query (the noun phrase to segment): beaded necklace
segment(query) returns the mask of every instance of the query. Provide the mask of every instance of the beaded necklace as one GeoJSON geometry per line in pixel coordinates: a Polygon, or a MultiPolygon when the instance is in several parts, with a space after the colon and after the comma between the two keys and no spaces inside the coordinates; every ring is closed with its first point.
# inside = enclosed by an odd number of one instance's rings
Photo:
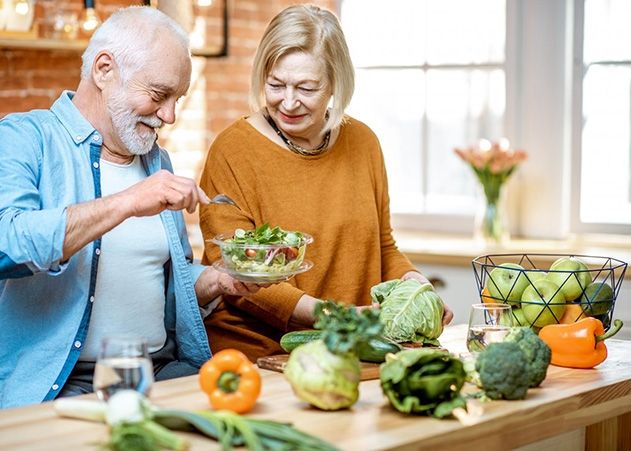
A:
{"type": "Polygon", "coordinates": [[[294,143],[286,137],[278,127],[274,121],[269,115],[265,114],[264,116],[269,124],[290,150],[295,153],[305,156],[311,156],[318,155],[326,151],[330,140],[331,130],[327,131],[324,137],[323,141],[317,148],[313,149],[307,149],[300,146],[294,143]]]}

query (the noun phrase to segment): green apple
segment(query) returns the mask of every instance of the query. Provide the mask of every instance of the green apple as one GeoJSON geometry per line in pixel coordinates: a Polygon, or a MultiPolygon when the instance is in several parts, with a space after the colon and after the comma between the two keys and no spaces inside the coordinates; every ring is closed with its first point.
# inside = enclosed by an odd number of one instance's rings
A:
{"type": "Polygon", "coordinates": [[[523,273],[524,269],[521,265],[513,263],[504,263],[496,267],[489,273],[489,277],[486,282],[486,287],[488,288],[490,295],[498,301],[502,300],[508,303],[518,303],[525,289],[529,283],[523,273]]]}
{"type": "Polygon", "coordinates": [[[602,322],[604,329],[607,330],[608,330],[611,324],[611,319],[609,315],[607,314],[602,314],[594,317],[598,319],[602,322]]]}
{"type": "Polygon", "coordinates": [[[500,316],[500,325],[514,327],[526,327],[530,325],[526,320],[524,316],[522,308],[512,308],[508,315],[504,315],[500,316]]]}
{"type": "Polygon", "coordinates": [[[525,327],[529,326],[529,322],[526,319],[524,313],[523,308],[516,308],[512,310],[513,316],[513,322],[515,327],[525,327]]]}
{"type": "Polygon", "coordinates": [[[537,280],[544,278],[547,276],[547,272],[540,270],[528,270],[524,272],[524,276],[529,280],[529,283],[533,283],[537,280]]]}
{"type": "Polygon", "coordinates": [[[586,264],[577,258],[573,257],[561,257],[554,262],[550,267],[550,271],[546,277],[550,281],[559,286],[567,301],[573,301],[581,296],[584,290],[592,281],[592,276],[586,264]]]}
{"type": "Polygon", "coordinates": [[[547,325],[557,323],[562,316],[566,307],[565,302],[565,298],[560,289],[559,286],[544,278],[539,280],[535,281],[533,285],[529,285],[524,291],[521,299],[523,312],[528,324],[538,327],[543,327],[547,325]]]}
{"type": "Polygon", "coordinates": [[[581,305],[589,316],[597,316],[608,312],[614,300],[614,294],[613,290],[609,284],[602,282],[593,282],[585,288],[585,292],[581,298],[581,305]]]}

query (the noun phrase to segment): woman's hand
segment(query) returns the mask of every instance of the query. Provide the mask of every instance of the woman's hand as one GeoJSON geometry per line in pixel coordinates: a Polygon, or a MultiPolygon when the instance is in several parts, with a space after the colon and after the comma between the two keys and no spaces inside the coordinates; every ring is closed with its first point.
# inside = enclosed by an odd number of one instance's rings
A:
{"type": "Polygon", "coordinates": [[[443,303],[444,307],[444,311],[442,321],[443,325],[447,325],[450,324],[453,319],[454,315],[452,311],[448,306],[447,304],[443,303]]]}
{"type": "MultiPolygon", "coordinates": [[[[291,328],[312,328],[315,321],[314,314],[316,304],[323,301],[319,299],[306,294],[304,294],[299,300],[293,313],[290,319],[289,326],[291,328]]],[[[360,311],[367,309],[379,309],[380,307],[378,303],[372,303],[372,305],[360,306],[355,306],[358,311],[360,311]]]]}
{"type": "Polygon", "coordinates": [[[306,294],[304,294],[298,301],[289,321],[289,328],[312,328],[315,320],[314,316],[314,312],[316,304],[323,301],[319,299],[306,294]]]}
{"type": "MultiPolygon", "coordinates": [[[[402,276],[401,280],[408,280],[413,279],[418,281],[421,283],[430,283],[426,277],[420,273],[415,271],[410,271],[402,276]]],[[[446,325],[450,324],[454,316],[452,311],[447,304],[443,303],[444,305],[444,311],[442,321],[443,325],[446,325]]]]}
{"type": "Polygon", "coordinates": [[[406,273],[400,278],[404,281],[413,279],[418,281],[423,284],[428,283],[430,283],[429,279],[428,279],[423,275],[419,272],[415,271],[410,271],[406,273]]]}

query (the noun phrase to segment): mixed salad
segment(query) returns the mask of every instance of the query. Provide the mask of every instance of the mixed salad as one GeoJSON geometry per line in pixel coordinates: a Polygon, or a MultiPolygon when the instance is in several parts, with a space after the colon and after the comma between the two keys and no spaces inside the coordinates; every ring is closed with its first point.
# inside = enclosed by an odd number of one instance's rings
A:
{"type": "Polygon", "coordinates": [[[263,224],[254,230],[246,231],[242,229],[236,229],[232,237],[214,241],[221,246],[222,256],[227,267],[239,273],[252,274],[286,275],[292,273],[298,269],[303,261],[306,249],[306,245],[312,241],[309,235],[293,231],[285,231],[279,227],[272,228],[267,224],[263,224]]]}

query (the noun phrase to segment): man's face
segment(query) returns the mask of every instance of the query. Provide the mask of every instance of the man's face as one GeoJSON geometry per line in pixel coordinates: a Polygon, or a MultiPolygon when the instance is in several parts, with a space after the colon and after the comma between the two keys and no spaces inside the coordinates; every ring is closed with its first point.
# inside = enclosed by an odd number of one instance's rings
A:
{"type": "Polygon", "coordinates": [[[174,123],[176,102],[187,92],[190,83],[191,69],[190,59],[179,43],[162,37],[160,45],[156,45],[157,50],[150,53],[141,69],[130,75],[128,80],[119,80],[116,86],[113,86],[107,100],[107,109],[110,116],[115,141],[133,155],[144,155],[150,151],[157,137],[157,130],[166,123],[170,124],[174,123]]]}
{"type": "Polygon", "coordinates": [[[112,94],[107,105],[111,118],[114,132],[129,152],[134,155],[143,155],[148,153],[151,149],[157,137],[156,129],[160,128],[164,123],[155,113],[147,115],[136,114],[130,105],[124,88],[121,88],[112,94]]]}

